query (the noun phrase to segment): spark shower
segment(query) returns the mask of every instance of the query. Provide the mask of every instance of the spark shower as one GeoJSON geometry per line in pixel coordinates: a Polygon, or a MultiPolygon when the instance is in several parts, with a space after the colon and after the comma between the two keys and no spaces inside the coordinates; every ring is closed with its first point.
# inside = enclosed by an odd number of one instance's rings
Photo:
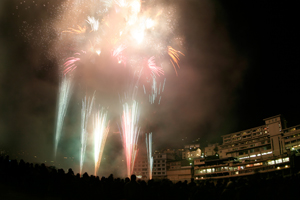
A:
{"type": "MultiPolygon", "coordinates": [[[[139,124],[139,115],[144,107],[140,107],[141,95],[149,99],[149,104],[159,104],[163,101],[162,96],[166,82],[165,73],[173,73],[175,77],[179,68],[180,57],[185,55],[176,49],[182,48],[184,38],[177,34],[177,9],[170,1],[150,0],[75,0],[62,3],[61,7],[64,11],[63,17],[57,20],[58,28],[54,29],[61,35],[57,44],[60,48],[59,58],[64,60],[60,71],[61,81],[58,98],[56,132],[55,137],[55,155],[57,154],[59,143],[62,136],[64,119],[66,115],[69,100],[72,93],[72,84],[77,84],[74,77],[77,70],[88,70],[87,66],[104,68],[108,70],[113,65],[118,67],[114,75],[127,78],[130,83],[124,91],[126,102],[120,100],[124,110],[120,110],[120,120],[121,128],[119,128],[123,143],[126,158],[127,174],[128,178],[132,173],[138,149],[138,138],[142,128],[139,124]],[[100,66],[99,60],[113,60],[109,66],[100,66]],[[124,74],[117,72],[124,68],[131,73],[124,74]]],[[[80,163],[80,173],[82,175],[88,138],[92,138],[94,149],[95,176],[99,168],[106,140],[110,127],[109,119],[110,114],[104,107],[95,109],[98,100],[92,96],[85,95],[82,99],[81,120],[80,163]],[[93,121],[93,126],[89,127],[89,121],[93,121]]],[[[152,132],[146,138],[149,171],[152,172],[152,132]]],[[[110,88],[104,84],[102,88],[110,88]]]]}

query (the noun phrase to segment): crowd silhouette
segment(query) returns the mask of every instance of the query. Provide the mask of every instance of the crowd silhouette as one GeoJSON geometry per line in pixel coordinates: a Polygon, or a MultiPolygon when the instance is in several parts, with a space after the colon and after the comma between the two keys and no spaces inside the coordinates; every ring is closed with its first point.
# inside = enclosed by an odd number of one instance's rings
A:
{"type": "MultiPolygon", "coordinates": [[[[154,180],[145,181],[137,180],[135,175],[124,179],[114,178],[112,174],[108,177],[99,178],[92,175],[90,177],[86,172],[82,176],[75,174],[70,168],[67,173],[62,169],[56,169],[53,167],[46,167],[45,164],[38,164],[26,163],[22,160],[11,160],[7,157],[0,157],[0,186],[9,188],[15,192],[23,194],[30,195],[39,199],[67,199],[65,200],[90,199],[131,200],[143,199],[147,200],[158,199],[186,200],[207,199],[211,200],[218,199],[262,199],[266,200],[271,199],[286,199],[298,197],[298,183],[300,179],[299,173],[284,177],[276,173],[267,175],[258,173],[254,175],[240,178],[220,179],[215,182],[211,180],[195,181],[192,179],[188,181],[181,181],[174,183],[166,179],[158,181],[154,180]]],[[[10,199],[8,195],[4,199],[10,199]]]]}

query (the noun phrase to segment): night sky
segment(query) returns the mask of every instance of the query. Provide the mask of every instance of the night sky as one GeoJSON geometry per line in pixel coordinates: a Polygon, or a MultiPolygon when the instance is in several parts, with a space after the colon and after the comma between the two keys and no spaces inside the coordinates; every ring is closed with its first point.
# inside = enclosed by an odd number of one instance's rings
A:
{"type": "MultiPolygon", "coordinates": [[[[181,58],[180,68],[177,77],[174,71],[168,72],[166,85],[161,104],[152,107],[146,106],[141,121],[142,136],[146,132],[153,132],[154,141],[154,149],[169,148],[182,148],[185,143],[201,137],[201,145],[221,141],[221,135],[262,125],[263,119],[280,113],[285,117],[289,126],[300,124],[299,83],[299,43],[298,20],[296,6],[291,3],[277,3],[266,1],[252,2],[233,0],[177,0],[167,2],[177,4],[178,25],[177,30],[185,39],[182,51],[186,56],[181,58]]],[[[57,9],[62,1],[43,0],[25,1],[8,0],[0,2],[0,148],[14,150],[20,149],[46,157],[53,156],[53,147],[57,93],[59,84],[58,71],[61,60],[53,59],[52,53],[56,33],[46,26],[61,10],[57,9]]],[[[74,97],[70,104],[64,126],[65,136],[62,140],[63,146],[60,150],[68,154],[74,154],[73,144],[77,144],[79,136],[76,130],[80,121],[80,102],[74,97]]],[[[107,140],[107,151],[118,153],[122,146],[116,125],[107,140]]],[[[112,121],[116,124],[120,117],[114,114],[112,121]]],[[[118,102],[114,95],[110,100],[118,102]]]]}

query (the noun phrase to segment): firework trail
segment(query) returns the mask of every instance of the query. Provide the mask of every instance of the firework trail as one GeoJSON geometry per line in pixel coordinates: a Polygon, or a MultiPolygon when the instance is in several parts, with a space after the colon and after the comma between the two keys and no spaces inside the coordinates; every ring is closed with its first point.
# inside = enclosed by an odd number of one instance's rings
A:
{"type": "Polygon", "coordinates": [[[149,180],[153,179],[152,178],[153,161],[152,150],[152,133],[149,133],[148,136],[146,132],[146,144],[147,154],[148,162],[148,166],[149,172],[148,170],[149,176],[149,180]]]}
{"type": "Polygon", "coordinates": [[[85,96],[84,100],[82,100],[81,119],[81,142],[80,161],[80,174],[82,174],[82,170],[85,156],[86,146],[88,133],[87,132],[88,121],[89,117],[91,114],[93,104],[94,100],[94,94],[91,99],[85,96]]]}
{"type": "Polygon", "coordinates": [[[55,157],[57,153],[58,144],[61,137],[62,128],[65,116],[69,101],[72,88],[72,81],[71,77],[63,76],[63,77],[60,84],[59,89],[58,103],[57,110],[56,130],[55,137],[55,157]]]}
{"type": "Polygon", "coordinates": [[[99,169],[103,152],[103,151],[107,137],[109,130],[109,121],[107,124],[107,112],[104,112],[104,111],[103,107],[101,110],[100,108],[94,116],[94,152],[95,170],[94,174],[96,177],[97,173],[98,169],[99,169]]]}
{"type": "Polygon", "coordinates": [[[121,118],[122,128],[121,134],[122,133],[123,144],[125,152],[127,168],[127,175],[129,178],[132,173],[134,165],[137,152],[137,145],[140,129],[138,126],[139,115],[138,104],[135,100],[130,108],[127,102],[123,104],[123,114],[121,118]]]}

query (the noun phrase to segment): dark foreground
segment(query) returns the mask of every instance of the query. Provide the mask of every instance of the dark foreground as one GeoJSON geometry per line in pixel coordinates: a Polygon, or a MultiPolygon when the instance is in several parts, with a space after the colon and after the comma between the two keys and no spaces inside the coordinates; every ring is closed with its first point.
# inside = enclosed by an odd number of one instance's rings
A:
{"type": "Polygon", "coordinates": [[[297,198],[300,178],[299,174],[286,177],[276,174],[269,178],[264,177],[260,174],[253,175],[248,177],[228,180],[219,180],[216,185],[210,181],[194,182],[187,183],[187,181],[175,183],[175,184],[168,180],[155,181],[151,180],[146,183],[145,181],[133,181],[134,177],[124,179],[116,178],[111,175],[107,178],[91,176],[85,173],[82,177],[75,175],[70,168],[67,174],[61,169],[47,168],[44,164],[36,165],[25,163],[22,159],[19,163],[15,160],[9,161],[8,157],[4,158],[0,157],[0,200],[20,199],[25,200],[29,199],[33,200],[38,199],[53,200],[62,199],[71,200],[83,199],[81,200],[92,199],[152,199],[192,200],[197,199],[207,199],[211,200],[218,199],[250,199],[288,199],[297,198]]]}

